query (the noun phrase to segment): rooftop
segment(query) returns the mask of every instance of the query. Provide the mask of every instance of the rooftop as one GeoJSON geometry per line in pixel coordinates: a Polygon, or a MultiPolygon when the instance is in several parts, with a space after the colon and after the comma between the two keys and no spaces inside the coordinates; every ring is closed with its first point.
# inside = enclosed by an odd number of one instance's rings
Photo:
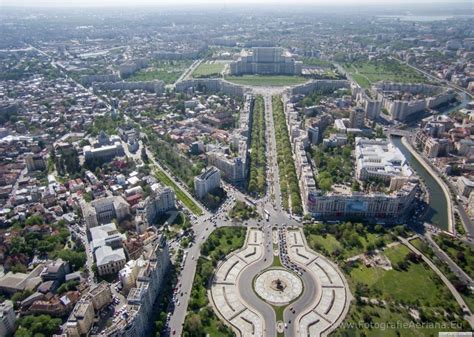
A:
{"type": "Polygon", "coordinates": [[[412,175],[413,173],[408,164],[405,157],[397,147],[389,141],[381,139],[375,139],[375,140],[358,137],[357,136],[355,141],[356,145],[355,151],[358,170],[365,170],[382,175],[393,176],[403,176],[408,177],[412,175]]]}

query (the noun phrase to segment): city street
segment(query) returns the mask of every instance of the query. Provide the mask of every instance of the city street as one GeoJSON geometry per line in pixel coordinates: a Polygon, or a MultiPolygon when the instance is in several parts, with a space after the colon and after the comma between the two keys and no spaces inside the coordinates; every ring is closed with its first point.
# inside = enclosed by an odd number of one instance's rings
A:
{"type": "MultiPolygon", "coordinates": [[[[252,282],[253,278],[257,273],[271,265],[273,260],[271,226],[278,225],[300,226],[301,224],[282,211],[279,181],[278,167],[276,159],[276,146],[271,105],[271,94],[264,95],[267,144],[267,159],[269,163],[267,177],[267,192],[263,198],[254,201],[263,216],[265,209],[269,214],[269,221],[258,221],[254,219],[246,221],[248,227],[262,227],[262,225],[272,225],[265,227],[264,246],[267,247],[261,260],[244,271],[241,277],[242,283],[238,286],[243,299],[262,314],[265,320],[266,336],[272,336],[276,335],[275,313],[271,307],[260,299],[253,291],[252,282]]],[[[195,233],[196,243],[188,250],[188,256],[185,262],[184,267],[178,279],[178,284],[182,284],[183,297],[179,297],[180,305],[176,306],[169,323],[171,333],[176,330],[176,336],[181,334],[191,291],[198,258],[200,254],[200,246],[212,232],[215,228],[235,225],[232,221],[226,220],[225,216],[232,205],[228,205],[225,209],[219,210],[213,215],[205,211],[204,215],[198,217],[193,226],[195,233]],[[209,220],[217,218],[216,227],[209,220]],[[194,259],[189,258],[194,255],[194,259]]],[[[242,200],[246,198],[251,199],[240,191],[224,183],[229,198],[234,198],[242,200]]],[[[311,294],[307,297],[305,293],[300,300],[302,306],[311,300],[311,294]]],[[[151,160],[158,165],[151,155],[150,151],[147,152],[151,160]]],[[[273,94],[278,94],[278,91],[273,90],[273,94]]]]}

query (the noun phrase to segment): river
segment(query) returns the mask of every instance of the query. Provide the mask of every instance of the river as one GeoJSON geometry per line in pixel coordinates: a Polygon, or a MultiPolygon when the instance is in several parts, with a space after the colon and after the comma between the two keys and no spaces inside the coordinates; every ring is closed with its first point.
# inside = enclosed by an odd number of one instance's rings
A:
{"type": "Polygon", "coordinates": [[[413,169],[423,181],[429,192],[429,203],[427,212],[423,220],[434,225],[443,230],[448,230],[448,223],[447,200],[440,185],[436,181],[423,166],[418,161],[403,144],[400,137],[392,136],[392,141],[402,152],[413,169]]]}

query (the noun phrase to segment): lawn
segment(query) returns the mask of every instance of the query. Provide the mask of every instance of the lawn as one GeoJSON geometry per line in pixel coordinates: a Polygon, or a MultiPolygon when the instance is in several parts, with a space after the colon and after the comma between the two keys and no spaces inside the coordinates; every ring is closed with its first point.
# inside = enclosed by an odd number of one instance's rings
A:
{"type": "Polygon", "coordinates": [[[225,63],[209,62],[204,62],[206,63],[201,63],[194,71],[191,75],[195,78],[217,77],[219,77],[225,66],[225,63]]]}
{"type": "Polygon", "coordinates": [[[156,176],[159,181],[164,184],[172,188],[175,192],[177,198],[192,212],[196,215],[202,215],[202,211],[200,207],[182,191],[182,189],[175,184],[161,169],[156,168],[156,176]]]}
{"type": "MultiPolygon", "coordinates": [[[[458,330],[462,331],[467,327],[462,325],[467,323],[454,314],[460,314],[460,308],[448,289],[435,273],[422,261],[417,260],[406,246],[399,244],[385,249],[381,252],[390,260],[395,269],[387,270],[377,267],[367,267],[361,261],[353,262],[345,262],[345,258],[358,254],[368,252],[369,248],[384,247],[392,241],[392,233],[399,234],[400,227],[389,230],[379,225],[371,226],[347,222],[333,225],[318,223],[305,226],[304,231],[308,243],[310,247],[336,259],[344,272],[355,300],[351,304],[350,312],[343,323],[331,336],[375,336],[436,336],[438,331],[451,331],[449,323],[460,324],[458,330]],[[410,315],[407,307],[416,308],[425,325],[421,328],[410,315]],[[361,299],[362,297],[386,302],[367,304],[361,299]]],[[[423,248],[421,240],[412,240],[415,246],[423,248]]]]}
{"type": "MultiPolygon", "coordinates": [[[[422,262],[409,262],[406,270],[386,270],[376,267],[367,267],[359,263],[354,266],[345,269],[352,292],[356,298],[345,321],[331,336],[408,336],[436,336],[439,331],[452,331],[451,320],[454,324],[462,322],[453,317],[440,318],[444,310],[450,315],[459,311],[458,306],[451,294],[434,272],[422,262]],[[419,314],[425,319],[424,326],[418,325],[410,315],[405,305],[413,306],[419,310],[419,314]],[[386,300],[387,304],[367,304],[357,300],[358,296],[365,296],[371,299],[386,300]]],[[[410,252],[408,248],[401,244],[384,250],[384,253],[394,265],[398,262],[405,260],[405,256],[410,252]]],[[[462,331],[466,327],[457,328],[462,331]]]]}
{"type": "Polygon", "coordinates": [[[365,237],[361,235],[358,238],[361,244],[360,246],[351,246],[347,248],[344,247],[341,241],[337,239],[334,235],[330,234],[320,235],[312,235],[307,236],[307,241],[310,248],[316,251],[322,252],[325,255],[334,256],[339,253],[342,257],[344,259],[360,254],[366,251],[369,245],[375,245],[377,241],[383,239],[386,243],[390,243],[391,239],[389,235],[380,235],[373,233],[367,233],[365,237]]]}
{"type": "MultiPolygon", "coordinates": [[[[455,285],[461,282],[458,278],[449,268],[444,262],[440,261],[434,253],[432,249],[424,242],[418,238],[410,241],[410,243],[418,249],[425,255],[431,259],[449,280],[455,285]]],[[[474,294],[470,293],[469,289],[460,289],[460,293],[470,310],[474,312],[474,294]]]]}
{"type": "Polygon", "coordinates": [[[245,202],[241,200],[236,200],[235,204],[229,212],[229,217],[235,220],[239,221],[243,221],[247,220],[251,218],[255,218],[259,217],[259,215],[255,206],[251,206],[249,205],[245,202]]]}
{"type": "Polygon", "coordinates": [[[308,80],[303,77],[299,76],[271,75],[244,75],[242,76],[227,76],[225,79],[230,82],[241,85],[254,86],[288,86],[300,84],[304,83],[308,80]]]}
{"type": "Polygon", "coordinates": [[[440,329],[416,327],[411,317],[408,313],[406,309],[400,308],[389,308],[362,304],[358,306],[353,305],[350,310],[346,319],[340,327],[329,336],[334,337],[381,337],[419,337],[438,336],[438,331],[448,331],[451,329],[439,328],[440,329]],[[368,328],[371,324],[372,328],[368,328]]]}
{"type": "Polygon", "coordinates": [[[170,84],[174,83],[185,70],[191,65],[192,61],[185,60],[187,61],[179,60],[181,61],[171,60],[169,61],[161,60],[152,62],[148,68],[142,69],[138,71],[131,76],[126,79],[128,81],[144,81],[161,80],[165,82],[165,84],[170,84]]]}
{"type": "Polygon", "coordinates": [[[279,256],[274,256],[273,260],[272,267],[283,267],[279,256]]]}
{"type": "Polygon", "coordinates": [[[427,79],[413,69],[395,60],[386,59],[382,61],[375,60],[369,61],[368,60],[362,61],[361,60],[351,63],[345,63],[343,66],[350,74],[356,82],[358,82],[361,87],[366,88],[379,81],[391,81],[405,83],[427,82],[427,79]]]}
{"type": "Polygon", "coordinates": [[[368,88],[371,86],[371,82],[363,75],[356,73],[352,73],[351,75],[354,80],[363,88],[368,88]]]}
{"type": "MultiPolygon", "coordinates": [[[[357,283],[365,284],[371,290],[367,296],[378,295],[377,297],[387,301],[394,301],[400,303],[405,303],[415,305],[418,307],[441,308],[448,310],[448,304],[457,308],[457,304],[449,291],[433,271],[426,265],[422,262],[418,263],[409,263],[408,267],[406,271],[401,271],[393,269],[387,271],[379,267],[371,268],[360,264],[350,271],[350,284],[354,290],[357,283]]],[[[384,254],[389,258],[393,265],[397,262],[403,260],[410,250],[401,244],[384,250],[384,254]]]]}

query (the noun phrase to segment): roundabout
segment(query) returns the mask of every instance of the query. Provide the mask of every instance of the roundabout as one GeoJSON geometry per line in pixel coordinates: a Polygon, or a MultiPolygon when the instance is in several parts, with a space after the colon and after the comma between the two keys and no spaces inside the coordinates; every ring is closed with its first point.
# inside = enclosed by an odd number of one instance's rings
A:
{"type": "Polygon", "coordinates": [[[299,297],[303,290],[303,284],[300,278],[288,271],[283,269],[270,269],[257,276],[254,285],[255,292],[264,300],[272,305],[281,306],[289,303],[299,297]]]}

